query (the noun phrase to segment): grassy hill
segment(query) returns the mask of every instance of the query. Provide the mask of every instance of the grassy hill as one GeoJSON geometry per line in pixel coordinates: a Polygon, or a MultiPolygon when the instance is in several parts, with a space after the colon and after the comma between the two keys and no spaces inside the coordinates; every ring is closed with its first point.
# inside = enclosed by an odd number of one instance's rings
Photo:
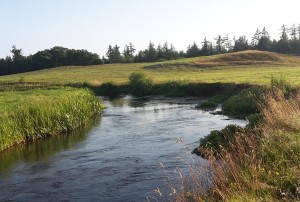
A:
{"type": "Polygon", "coordinates": [[[177,80],[187,80],[193,82],[225,82],[248,83],[265,84],[269,82],[272,75],[276,77],[285,76],[291,83],[300,84],[300,56],[283,55],[276,53],[257,51],[244,51],[242,52],[231,53],[212,56],[180,59],[171,61],[148,63],[113,64],[90,66],[72,66],[55,68],[0,77],[0,82],[19,82],[20,78],[23,78],[25,82],[53,82],[61,84],[72,83],[78,83],[87,82],[94,85],[99,85],[105,82],[114,82],[118,84],[127,83],[129,75],[133,72],[142,72],[153,79],[155,83],[162,83],[177,80]]]}

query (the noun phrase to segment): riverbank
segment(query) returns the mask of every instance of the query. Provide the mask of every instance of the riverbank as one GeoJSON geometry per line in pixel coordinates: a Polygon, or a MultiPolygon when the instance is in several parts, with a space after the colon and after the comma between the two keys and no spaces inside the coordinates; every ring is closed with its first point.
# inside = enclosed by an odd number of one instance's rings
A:
{"type": "MultiPolygon", "coordinates": [[[[214,175],[211,182],[213,187],[207,192],[203,193],[197,188],[193,189],[188,192],[181,192],[177,196],[176,201],[185,201],[190,198],[197,200],[201,200],[239,201],[279,201],[283,200],[290,201],[298,201],[300,198],[300,169],[299,165],[300,153],[300,141],[299,137],[300,129],[299,119],[300,115],[300,92],[298,91],[288,94],[279,89],[274,89],[265,93],[259,104],[260,120],[254,124],[249,124],[244,128],[232,125],[225,128],[219,131],[213,131],[206,137],[201,140],[199,146],[193,152],[206,158],[214,175]]],[[[199,182],[194,182],[186,186],[192,187],[199,182]]],[[[191,173],[194,175],[199,175],[199,173],[191,173]]]]}
{"type": "Polygon", "coordinates": [[[103,108],[98,99],[89,90],[83,89],[79,89],[68,87],[48,87],[41,89],[35,89],[19,91],[17,90],[0,92],[0,111],[1,115],[0,120],[0,129],[1,133],[0,140],[0,151],[21,143],[59,134],[63,132],[73,130],[87,123],[93,115],[101,112],[103,108]]]}

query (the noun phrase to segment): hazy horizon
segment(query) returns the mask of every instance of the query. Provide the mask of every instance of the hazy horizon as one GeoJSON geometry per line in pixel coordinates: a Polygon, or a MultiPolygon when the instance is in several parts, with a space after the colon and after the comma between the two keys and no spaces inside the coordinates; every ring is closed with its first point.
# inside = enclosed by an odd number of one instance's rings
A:
{"type": "Polygon", "coordinates": [[[150,40],[157,45],[166,42],[172,43],[178,50],[186,50],[187,46],[195,41],[200,44],[205,36],[210,41],[218,35],[224,36],[229,33],[230,38],[245,35],[250,40],[256,29],[266,27],[272,38],[279,38],[280,28],[284,23],[288,26],[300,23],[297,15],[300,2],[295,0],[277,1],[266,0],[262,1],[256,0],[244,2],[236,0],[223,1],[215,0],[210,1],[194,0],[185,1],[175,0],[154,1],[139,0],[124,1],[118,0],[112,1],[104,0],[100,1],[94,0],[87,1],[79,0],[67,0],[63,1],[55,0],[44,2],[36,0],[18,1],[4,0],[0,3],[1,7],[0,20],[3,32],[0,41],[0,58],[8,56],[13,45],[22,49],[24,55],[34,54],[38,51],[58,46],[75,49],[85,49],[103,56],[106,52],[109,45],[117,44],[123,48],[126,44],[133,43],[137,50],[145,49],[150,40]]]}

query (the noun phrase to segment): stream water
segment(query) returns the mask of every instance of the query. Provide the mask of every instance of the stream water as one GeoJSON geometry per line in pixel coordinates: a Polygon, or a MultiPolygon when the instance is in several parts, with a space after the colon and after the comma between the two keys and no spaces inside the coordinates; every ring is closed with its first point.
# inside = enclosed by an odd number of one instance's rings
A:
{"type": "Polygon", "coordinates": [[[139,99],[126,96],[126,97],[110,100],[103,98],[103,103],[108,107],[101,116],[97,118],[89,125],[71,134],[57,136],[25,145],[21,145],[0,154],[0,201],[148,201],[158,197],[154,190],[159,187],[167,196],[170,188],[165,180],[170,176],[176,185],[177,174],[173,170],[178,169],[187,171],[187,159],[191,158],[204,165],[206,161],[195,155],[190,154],[193,148],[197,146],[200,138],[208,134],[212,130],[221,129],[230,124],[246,125],[245,120],[236,120],[220,115],[214,115],[210,112],[193,109],[198,100],[194,98],[184,98],[180,99],[156,97],[139,99]]]}

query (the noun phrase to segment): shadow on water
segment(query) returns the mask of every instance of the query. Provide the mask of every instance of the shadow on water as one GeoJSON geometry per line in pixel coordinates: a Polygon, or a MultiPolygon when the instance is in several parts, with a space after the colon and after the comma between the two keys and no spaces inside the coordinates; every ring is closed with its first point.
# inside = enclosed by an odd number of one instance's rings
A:
{"type": "Polygon", "coordinates": [[[120,107],[129,106],[133,108],[139,108],[147,106],[145,105],[152,99],[149,97],[136,97],[133,99],[134,98],[130,96],[126,96],[124,97],[121,96],[117,97],[103,97],[103,99],[109,101],[110,104],[114,107],[120,107]]]}
{"type": "Polygon", "coordinates": [[[25,162],[27,163],[50,159],[52,157],[59,152],[71,149],[81,142],[85,141],[89,132],[94,126],[98,125],[101,120],[101,116],[95,116],[89,123],[76,130],[55,136],[50,137],[46,139],[38,140],[24,144],[19,145],[11,148],[1,153],[0,158],[0,176],[4,174],[4,173],[8,174],[12,170],[15,165],[21,162],[25,162]]]}

